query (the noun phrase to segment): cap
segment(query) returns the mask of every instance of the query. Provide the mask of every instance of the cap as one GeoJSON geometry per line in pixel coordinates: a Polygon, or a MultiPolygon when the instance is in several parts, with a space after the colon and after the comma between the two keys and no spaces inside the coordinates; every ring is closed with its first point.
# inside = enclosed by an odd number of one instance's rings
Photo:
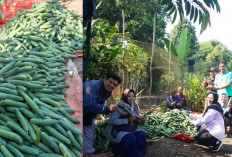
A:
{"type": "Polygon", "coordinates": [[[217,68],[215,67],[211,67],[209,71],[209,72],[216,71],[217,71],[217,68]]]}
{"type": "Polygon", "coordinates": [[[172,93],[174,93],[178,91],[176,89],[172,89],[171,92],[172,93]]]}

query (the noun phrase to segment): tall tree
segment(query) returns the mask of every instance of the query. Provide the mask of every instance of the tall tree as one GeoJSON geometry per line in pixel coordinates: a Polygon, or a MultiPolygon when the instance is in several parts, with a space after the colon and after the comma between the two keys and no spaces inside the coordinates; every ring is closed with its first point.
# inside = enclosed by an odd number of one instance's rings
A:
{"type": "Polygon", "coordinates": [[[198,19],[199,24],[201,24],[201,34],[209,25],[210,27],[210,15],[208,9],[208,8],[213,9],[214,9],[218,12],[220,12],[220,6],[218,2],[218,0],[177,0],[158,0],[159,3],[166,6],[166,10],[168,11],[170,15],[174,14],[173,21],[173,23],[176,19],[178,13],[181,20],[181,22],[184,17],[189,17],[189,20],[194,22],[192,23],[196,23],[198,19]]]}
{"type": "Polygon", "coordinates": [[[194,54],[198,52],[199,48],[198,40],[196,34],[195,28],[187,19],[183,19],[185,20],[179,22],[174,28],[172,31],[172,36],[171,38],[175,46],[177,46],[178,45],[180,41],[179,42],[181,32],[187,28],[188,30],[188,35],[191,35],[191,37],[189,51],[187,53],[186,57],[188,58],[192,56],[194,54]]]}
{"type": "MultiPolygon", "coordinates": [[[[123,9],[125,12],[125,31],[129,33],[129,37],[135,40],[152,43],[153,25],[153,18],[155,13],[157,15],[156,22],[156,45],[163,47],[164,45],[163,38],[165,35],[165,30],[167,23],[168,16],[167,15],[165,11],[165,6],[162,6],[159,2],[158,4],[158,0],[148,0],[144,1],[138,0],[124,0],[126,1],[118,0],[102,0],[101,4],[100,5],[96,12],[96,14],[95,18],[108,19],[111,25],[116,25],[114,24],[118,23],[120,28],[119,30],[122,30],[122,25],[121,10],[123,9]]],[[[96,0],[100,3],[101,0],[96,0]]]]}

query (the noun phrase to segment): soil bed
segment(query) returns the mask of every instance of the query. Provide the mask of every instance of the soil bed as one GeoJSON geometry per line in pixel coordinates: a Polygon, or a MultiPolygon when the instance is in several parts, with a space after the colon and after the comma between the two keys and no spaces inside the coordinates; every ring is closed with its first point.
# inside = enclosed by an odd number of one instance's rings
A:
{"type": "Polygon", "coordinates": [[[193,142],[189,143],[183,141],[170,138],[165,138],[161,140],[157,140],[152,142],[148,142],[147,145],[147,149],[145,157],[155,157],[153,156],[162,157],[187,157],[206,156],[217,156],[217,157],[221,156],[232,157],[232,136],[231,131],[230,133],[227,138],[226,138],[222,140],[224,144],[221,149],[217,152],[213,152],[209,147],[206,147],[198,145],[193,142]]]}

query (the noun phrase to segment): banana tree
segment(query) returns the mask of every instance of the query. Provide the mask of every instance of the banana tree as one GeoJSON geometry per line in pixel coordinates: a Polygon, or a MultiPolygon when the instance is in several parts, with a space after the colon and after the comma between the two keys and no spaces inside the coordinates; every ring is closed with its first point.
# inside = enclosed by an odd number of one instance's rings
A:
{"type": "Polygon", "coordinates": [[[170,41],[170,40],[166,38],[164,39],[166,46],[167,50],[172,53],[173,55],[177,56],[179,61],[182,61],[186,59],[186,55],[189,49],[191,37],[192,36],[188,34],[188,30],[187,28],[181,32],[180,37],[179,43],[176,48],[174,44],[174,43],[170,41]],[[170,45],[171,43],[171,47],[170,45]],[[169,50],[170,48],[170,51],[169,50]]]}
{"type": "MultiPolygon", "coordinates": [[[[170,72],[171,64],[171,54],[172,54],[178,57],[177,64],[172,64],[177,68],[173,68],[175,69],[175,73],[178,78],[181,78],[181,69],[176,67],[179,67],[179,62],[184,61],[186,59],[186,55],[189,50],[191,37],[191,34],[188,34],[188,30],[187,28],[181,32],[179,41],[180,41],[176,48],[172,41],[171,41],[167,39],[164,40],[167,48],[168,52],[170,52],[169,57],[169,83],[170,81],[171,70],[170,72]]],[[[170,83],[169,86],[170,87],[170,83]]],[[[170,89],[172,88],[168,88],[170,89]]]]}
{"type": "Polygon", "coordinates": [[[213,9],[214,9],[218,12],[220,12],[220,6],[218,2],[218,0],[205,0],[201,1],[197,0],[159,0],[161,4],[165,5],[166,7],[166,9],[169,13],[169,15],[173,15],[173,21],[171,22],[175,22],[178,13],[181,20],[183,20],[183,17],[189,17],[191,22],[192,20],[194,24],[198,19],[198,21],[201,26],[201,30],[200,33],[202,33],[209,25],[210,27],[210,15],[208,9],[208,8],[213,9]]]}

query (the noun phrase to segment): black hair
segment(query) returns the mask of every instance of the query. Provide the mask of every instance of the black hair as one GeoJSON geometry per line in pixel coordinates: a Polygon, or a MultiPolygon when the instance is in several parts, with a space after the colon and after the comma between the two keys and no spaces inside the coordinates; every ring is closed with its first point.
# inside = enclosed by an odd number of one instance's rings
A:
{"type": "Polygon", "coordinates": [[[118,75],[114,74],[109,74],[109,76],[108,74],[106,78],[108,81],[109,78],[113,78],[113,79],[118,81],[118,85],[119,84],[121,83],[121,79],[118,75]]]}
{"type": "Polygon", "coordinates": [[[206,95],[208,96],[209,94],[213,94],[214,100],[213,99],[213,104],[214,104],[218,102],[218,94],[217,94],[210,92],[206,95]]]}
{"type": "Polygon", "coordinates": [[[122,100],[127,103],[128,103],[127,97],[130,92],[133,92],[136,98],[136,94],[134,90],[133,89],[129,89],[128,93],[127,94],[126,96],[123,92],[121,99],[122,100]]]}
{"type": "Polygon", "coordinates": [[[226,62],[224,61],[220,61],[218,65],[219,68],[220,64],[224,64],[226,67],[226,62]]]}

